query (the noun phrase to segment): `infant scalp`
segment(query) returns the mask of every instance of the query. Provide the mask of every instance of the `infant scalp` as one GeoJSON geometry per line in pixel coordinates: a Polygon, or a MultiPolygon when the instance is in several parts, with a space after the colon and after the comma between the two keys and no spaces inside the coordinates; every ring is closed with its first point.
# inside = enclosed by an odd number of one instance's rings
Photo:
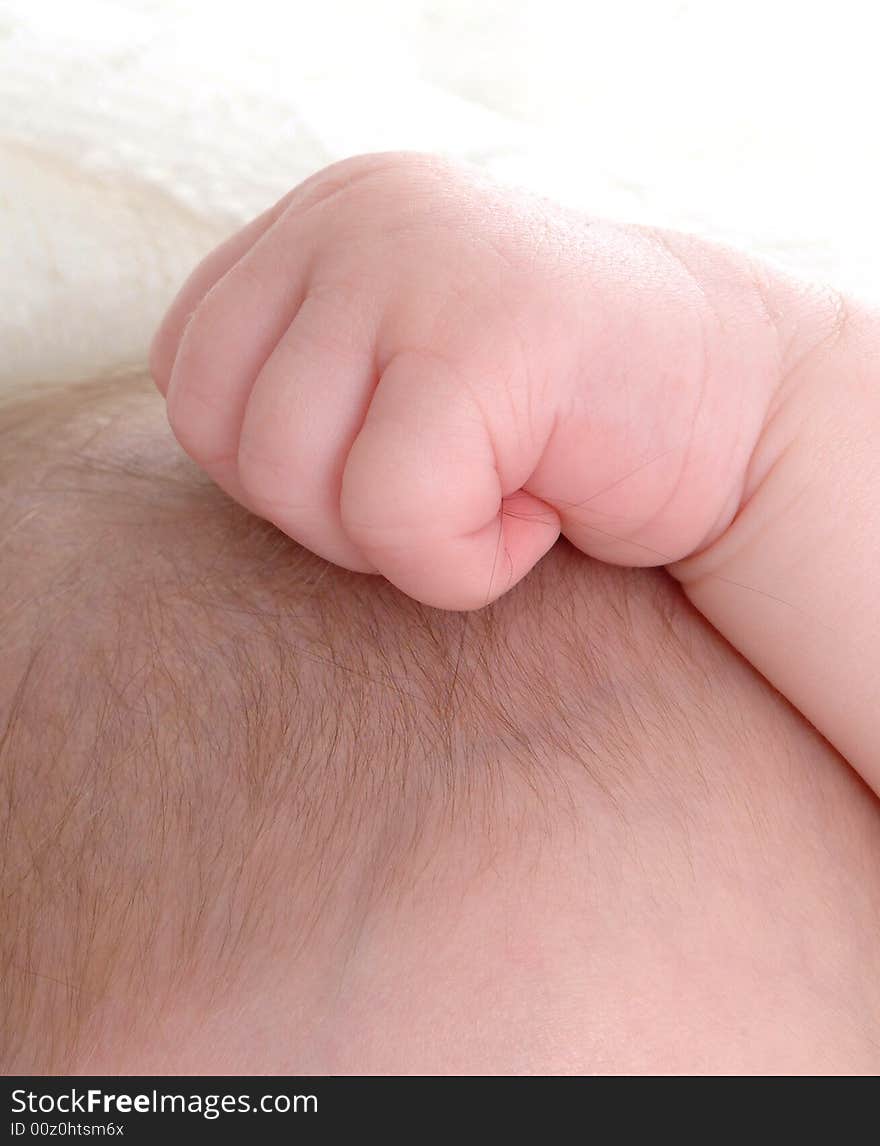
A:
{"type": "MultiPolygon", "coordinates": [[[[7,653],[0,668],[0,795],[3,889],[1,926],[3,1070],[164,1069],[228,1069],[232,1060],[200,1048],[198,1032],[219,1022],[226,1055],[238,1053],[231,1030],[267,1022],[261,984],[272,982],[274,1022],[281,1004],[302,1018],[281,1059],[250,1061],[260,1071],[338,1068],[313,1024],[336,1022],[364,1063],[396,1070],[353,1018],[364,999],[391,989],[378,965],[424,999],[439,996],[429,977],[464,968],[456,997],[470,1011],[484,995],[471,954],[564,979],[560,951],[589,952],[602,983],[621,956],[621,896],[639,948],[659,920],[670,935],[716,883],[743,889],[767,878],[766,913],[781,919],[776,894],[849,933],[877,910],[869,880],[858,910],[849,900],[856,843],[831,858],[818,847],[831,816],[855,838],[878,830],[872,803],[826,746],[705,624],[664,571],[602,567],[562,542],[518,588],[481,612],[456,614],[425,607],[376,577],[335,568],[234,504],[177,452],[146,380],[130,377],[9,403],[0,414],[0,571],[7,653]],[[790,886],[791,854],[800,873],[819,871],[835,893],[816,898],[790,886]],[[221,1010],[225,998],[246,1018],[229,1025],[221,1010]],[[730,852],[733,831],[750,833],[751,846],[730,852]],[[493,949],[502,942],[521,953],[511,962],[493,949]],[[521,929],[551,907],[554,919],[521,929]]],[[[530,996],[512,972],[496,986],[509,1001],[530,996]]],[[[485,1060],[486,1049],[461,1043],[462,1067],[485,1060]]],[[[516,1040],[498,1029],[498,1065],[516,1040]]],[[[399,1033],[386,1044],[408,1054],[399,1033]]]]}

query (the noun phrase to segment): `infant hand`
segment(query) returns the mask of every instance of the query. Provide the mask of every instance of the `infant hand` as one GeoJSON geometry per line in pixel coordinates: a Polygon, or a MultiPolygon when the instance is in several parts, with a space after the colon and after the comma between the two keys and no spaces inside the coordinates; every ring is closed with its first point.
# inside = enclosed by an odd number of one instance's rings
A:
{"type": "Polygon", "coordinates": [[[587,219],[426,157],[385,155],[349,160],[313,177],[207,259],[186,284],[155,339],[152,364],[173,428],[185,449],[231,494],[318,554],[354,570],[377,571],[427,605],[464,609],[487,604],[523,577],[561,533],[592,557],[632,565],[667,563],[696,607],[813,722],[880,793],[878,710],[880,623],[876,606],[876,561],[880,500],[876,428],[880,421],[880,313],[760,267],[746,257],[685,236],[587,219]]]}
{"type": "Polygon", "coordinates": [[[424,156],[379,155],[348,160],[314,176],[207,258],[185,285],[154,340],[151,364],[175,433],[186,451],[230,494],[314,552],[351,570],[376,571],[422,602],[448,608],[475,608],[492,601],[524,576],[563,532],[580,549],[606,560],[635,565],[663,563],[686,556],[721,533],[740,502],[750,455],[764,419],[778,365],[776,332],[762,308],[746,261],[700,243],[625,226],[596,222],[424,156]]]}

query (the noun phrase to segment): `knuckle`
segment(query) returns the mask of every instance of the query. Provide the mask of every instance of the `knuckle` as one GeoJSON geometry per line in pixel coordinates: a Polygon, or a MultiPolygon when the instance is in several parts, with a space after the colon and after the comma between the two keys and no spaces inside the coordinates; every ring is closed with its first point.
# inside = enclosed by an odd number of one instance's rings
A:
{"type": "Polygon", "coordinates": [[[414,530],[407,525],[394,510],[389,509],[389,500],[380,482],[373,480],[345,483],[340,501],[340,517],[347,536],[366,552],[380,552],[387,549],[396,549],[407,540],[412,541],[414,530]]]}
{"type": "Polygon", "coordinates": [[[169,402],[168,411],[168,420],[175,438],[186,454],[201,465],[206,465],[222,460],[212,448],[203,422],[193,414],[192,402],[169,402]]]}
{"type": "Polygon", "coordinates": [[[347,209],[356,204],[359,215],[365,204],[378,202],[387,206],[389,201],[410,203],[412,188],[435,181],[444,163],[435,156],[414,152],[385,152],[351,157],[329,166],[307,180],[296,189],[285,209],[285,214],[295,219],[318,211],[347,209]]]}
{"type": "Polygon", "coordinates": [[[231,455],[225,439],[227,418],[220,399],[212,395],[212,379],[216,378],[217,365],[212,359],[211,342],[205,328],[203,311],[200,306],[189,320],[181,340],[166,398],[166,413],[169,424],[178,442],[188,455],[203,465],[227,461],[231,455]]]}
{"type": "Polygon", "coordinates": [[[148,368],[160,392],[166,393],[170,378],[177,349],[168,330],[168,324],[167,319],[155,334],[150,344],[148,355],[148,368]]]}
{"type": "Polygon", "coordinates": [[[196,421],[192,416],[192,404],[189,381],[189,372],[178,364],[174,376],[173,384],[169,391],[166,406],[167,420],[176,439],[186,453],[198,460],[202,445],[196,421]]]}
{"type": "Polygon", "coordinates": [[[284,493],[287,486],[283,465],[276,459],[265,441],[243,433],[239,442],[237,454],[238,477],[243,489],[257,511],[267,516],[280,509],[285,503],[284,493]]]}

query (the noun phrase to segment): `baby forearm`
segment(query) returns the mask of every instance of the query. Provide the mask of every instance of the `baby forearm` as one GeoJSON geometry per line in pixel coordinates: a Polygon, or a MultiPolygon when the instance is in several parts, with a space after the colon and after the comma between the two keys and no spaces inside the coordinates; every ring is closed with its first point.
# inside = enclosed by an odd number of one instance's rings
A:
{"type": "Polygon", "coordinates": [[[880,313],[855,304],[841,304],[832,319],[809,316],[813,346],[792,361],[753,455],[741,508],[726,532],[705,551],[672,567],[693,603],[849,759],[876,791],[880,791],[880,611],[877,600],[880,542],[880,313]]]}

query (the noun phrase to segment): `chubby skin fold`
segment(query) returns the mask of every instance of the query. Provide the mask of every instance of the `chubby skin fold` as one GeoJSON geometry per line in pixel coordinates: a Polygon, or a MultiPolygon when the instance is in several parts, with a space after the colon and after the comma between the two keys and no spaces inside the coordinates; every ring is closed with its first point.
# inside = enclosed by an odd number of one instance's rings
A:
{"type": "Polygon", "coordinates": [[[478,609],[512,588],[562,535],[590,556],[626,565],[669,564],[695,605],[838,747],[876,790],[880,787],[880,620],[874,597],[880,490],[877,314],[696,238],[590,220],[424,156],[380,155],[347,160],[311,178],[208,258],[185,285],[155,339],[151,366],[179,442],[225,490],[316,553],[351,570],[376,571],[421,602],[450,609],[478,609]]]}

